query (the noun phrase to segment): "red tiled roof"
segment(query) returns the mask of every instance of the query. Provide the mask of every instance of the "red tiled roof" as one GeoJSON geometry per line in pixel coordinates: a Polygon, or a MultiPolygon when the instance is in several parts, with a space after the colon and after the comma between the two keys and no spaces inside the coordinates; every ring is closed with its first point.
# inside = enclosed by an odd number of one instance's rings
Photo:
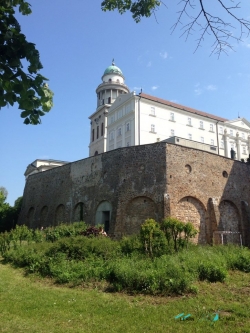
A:
{"type": "Polygon", "coordinates": [[[229,119],[227,119],[220,117],[204,112],[188,107],[178,104],[174,103],[170,101],[166,100],[153,96],[143,93],[142,93],[139,95],[143,98],[156,102],[169,106],[182,110],[189,112],[206,117],[216,120],[224,122],[228,120],[229,119]]]}

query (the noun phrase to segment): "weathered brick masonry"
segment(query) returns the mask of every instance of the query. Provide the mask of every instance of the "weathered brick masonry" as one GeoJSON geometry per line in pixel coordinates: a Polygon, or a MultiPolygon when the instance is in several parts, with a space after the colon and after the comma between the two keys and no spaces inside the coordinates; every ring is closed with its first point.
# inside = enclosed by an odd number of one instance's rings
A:
{"type": "MultiPolygon", "coordinates": [[[[200,231],[196,241],[200,243],[211,243],[213,238],[220,243],[220,235],[216,235],[215,230],[240,232],[245,245],[250,245],[250,166],[243,163],[198,150],[161,142],[148,145],[122,148],[72,163],[40,173],[32,175],[28,178],[24,192],[23,206],[19,220],[20,224],[24,223],[34,228],[44,226],[55,225],[61,222],[71,222],[83,219],[87,223],[93,225],[98,222],[105,223],[110,235],[118,238],[123,235],[137,233],[142,222],[147,218],[153,218],[159,221],[166,216],[175,216],[184,221],[191,221],[200,231]]],[[[224,241],[239,242],[239,234],[229,234],[224,237],[224,241]]]]}

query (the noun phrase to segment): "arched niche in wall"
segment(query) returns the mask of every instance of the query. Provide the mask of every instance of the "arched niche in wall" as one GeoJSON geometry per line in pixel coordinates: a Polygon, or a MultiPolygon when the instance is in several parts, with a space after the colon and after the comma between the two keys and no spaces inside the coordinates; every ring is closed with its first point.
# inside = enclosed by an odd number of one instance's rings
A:
{"type": "Polygon", "coordinates": [[[238,209],[234,203],[229,200],[224,200],[220,202],[219,206],[220,218],[218,227],[218,231],[221,231],[230,232],[228,233],[223,234],[223,244],[232,243],[240,244],[240,235],[241,231],[240,224],[240,215],[238,209]]]}
{"type": "Polygon", "coordinates": [[[59,225],[59,224],[64,222],[65,220],[65,208],[63,204],[61,204],[57,206],[55,214],[55,223],[53,224],[58,225],[59,225]]]}
{"type": "Polygon", "coordinates": [[[73,215],[73,221],[76,222],[85,221],[86,213],[86,208],[83,202],[80,202],[76,204],[74,208],[73,215]]]}
{"type": "Polygon", "coordinates": [[[30,229],[31,228],[33,227],[34,215],[35,211],[34,207],[30,207],[27,214],[27,225],[30,229]]]}
{"type": "Polygon", "coordinates": [[[42,227],[47,227],[48,225],[48,206],[43,206],[40,213],[40,216],[39,229],[42,227]]]}
{"type": "Polygon", "coordinates": [[[110,224],[112,212],[112,205],[108,201],[104,201],[100,203],[97,208],[95,218],[95,225],[101,224],[104,225],[104,230],[108,233],[110,228],[110,224]]]}
{"type": "Polygon", "coordinates": [[[146,219],[151,218],[158,220],[158,214],[157,207],[155,203],[151,198],[144,196],[139,196],[141,197],[136,197],[129,202],[126,208],[125,213],[125,218],[124,233],[128,235],[137,234],[140,232],[140,227],[142,223],[144,223],[146,219]]]}
{"type": "Polygon", "coordinates": [[[190,196],[186,196],[181,199],[178,203],[175,208],[175,214],[174,214],[176,218],[183,222],[191,222],[193,225],[199,232],[196,237],[193,241],[196,243],[202,244],[206,244],[207,242],[206,227],[206,210],[204,206],[201,201],[200,201],[196,198],[190,196]]]}

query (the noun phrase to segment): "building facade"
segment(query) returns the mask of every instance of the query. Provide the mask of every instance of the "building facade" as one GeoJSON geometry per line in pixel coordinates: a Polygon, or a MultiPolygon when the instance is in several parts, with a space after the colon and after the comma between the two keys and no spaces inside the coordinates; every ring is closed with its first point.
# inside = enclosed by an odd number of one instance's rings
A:
{"type": "Polygon", "coordinates": [[[90,122],[90,137],[89,152],[89,156],[93,156],[107,151],[106,145],[107,143],[107,119],[108,111],[113,102],[121,95],[129,93],[129,88],[125,84],[125,79],[121,70],[117,67],[113,61],[111,66],[107,67],[102,77],[102,83],[98,86],[96,90],[97,102],[97,106],[95,112],[89,116],[90,122]]]}
{"type": "MultiPolygon", "coordinates": [[[[186,145],[192,147],[200,147],[199,149],[209,150],[214,153],[222,156],[229,157],[233,154],[235,159],[240,160],[246,160],[250,152],[250,124],[248,120],[241,118],[230,120],[211,114],[200,111],[153,96],[147,94],[141,93],[137,95],[135,92],[130,92],[124,81],[124,77],[122,71],[113,63],[105,71],[102,77],[102,83],[96,88],[97,100],[97,109],[89,118],[91,122],[90,135],[89,156],[91,156],[118,148],[139,145],[148,144],[170,139],[168,138],[178,137],[186,140],[186,145]]],[[[178,144],[177,139],[174,143],[178,144]]],[[[173,138],[169,141],[173,142],[173,138]]]]}

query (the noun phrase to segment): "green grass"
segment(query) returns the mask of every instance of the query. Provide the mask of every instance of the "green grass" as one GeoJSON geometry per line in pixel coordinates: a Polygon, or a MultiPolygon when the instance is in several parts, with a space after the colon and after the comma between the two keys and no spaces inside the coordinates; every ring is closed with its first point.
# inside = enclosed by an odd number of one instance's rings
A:
{"type": "Polygon", "coordinates": [[[174,297],[131,296],[124,294],[103,292],[102,284],[95,288],[71,288],[54,286],[49,280],[39,280],[34,276],[25,277],[22,269],[15,269],[8,265],[0,265],[0,332],[15,333],[27,332],[32,333],[60,333],[64,332],[85,333],[116,332],[123,333],[139,333],[150,332],[154,333],[169,332],[231,332],[235,333],[242,332],[250,332],[250,274],[237,271],[231,272],[224,283],[218,283],[199,282],[195,284],[199,290],[199,294],[174,297]],[[187,321],[175,321],[174,316],[182,312],[190,313],[193,320],[187,321]],[[220,318],[213,326],[206,316],[220,309],[220,318]]]}

